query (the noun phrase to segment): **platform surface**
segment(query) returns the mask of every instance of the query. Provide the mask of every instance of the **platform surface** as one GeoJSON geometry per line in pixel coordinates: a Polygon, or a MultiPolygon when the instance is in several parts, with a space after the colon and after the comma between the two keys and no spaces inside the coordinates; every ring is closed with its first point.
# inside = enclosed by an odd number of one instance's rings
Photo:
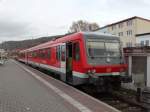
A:
{"type": "Polygon", "coordinates": [[[102,102],[98,101],[91,97],[67,85],[60,81],[54,79],[32,68],[13,60],[9,60],[9,61],[4,64],[6,65],[1,65],[0,68],[0,112],[117,112],[119,111],[107,105],[102,102]]]}

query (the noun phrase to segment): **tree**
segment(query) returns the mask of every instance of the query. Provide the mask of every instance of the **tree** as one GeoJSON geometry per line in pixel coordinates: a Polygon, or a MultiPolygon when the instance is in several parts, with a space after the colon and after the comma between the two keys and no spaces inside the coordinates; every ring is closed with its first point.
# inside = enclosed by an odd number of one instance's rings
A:
{"type": "Polygon", "coordinates": [[[99,25],[96,23],[90,23],[86,21],[80,20],[79,21],[73,22],[69,30],[70,34],[71,33],[82,31],[91,31],[95,30],[99,28],[99,25]]]}

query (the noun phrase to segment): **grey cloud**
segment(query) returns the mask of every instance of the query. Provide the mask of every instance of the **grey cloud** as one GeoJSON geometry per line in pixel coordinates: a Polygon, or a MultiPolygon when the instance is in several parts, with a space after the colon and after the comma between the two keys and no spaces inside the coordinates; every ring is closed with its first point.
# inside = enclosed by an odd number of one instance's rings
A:
{"type": "Polygon", "coordinates": [[[29,25],[25,23],[19,23],[21,22],[12,21],[11,19],[7,20],[8,19],[4,20],[0,20],[0,37],[11,37],[24,35],[28,32],[29,32],[30,27],[29,26],[29,25]]]}

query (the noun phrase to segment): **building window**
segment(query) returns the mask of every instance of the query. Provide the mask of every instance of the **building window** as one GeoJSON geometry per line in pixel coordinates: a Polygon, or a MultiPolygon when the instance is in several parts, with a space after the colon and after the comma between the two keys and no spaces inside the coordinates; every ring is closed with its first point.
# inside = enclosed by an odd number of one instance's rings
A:
{"type": "Polygon", "coordinates": [[[132,34],[132,30],[128,30],[127,32],[127,36],[131,36],[132,34]]]}
{"type": "Polygon", "coordinates": [[[146,46],[149,46],[149,40],[146,40],[145,42],[146,46]]]}
{"type": "Polygon", "coordinates": [[[116,29],[116,25],[113,25],[112,28],[112,30],[116,29]]]}
{"type": "Polygon", "coordinates": [[[141,46],[144,46],[144,41],[141,41],[141,46]]]}
{"type": "Polygon", "coordinates": [[[128,47],[132,47],[132,42],[127,42],[126,45],[128,47]]]}
{"type": "Polygon", "coordinates": [[[120,28],[124,27],[123,26],[123,23],[119,23],[118,26],[120,28]]]}
{"type": "Polygon", "coordinates": [[[127,21],[127,26],[131,26],[133,24],[132,20],[128,20],[130,21],[127,21]]]}
{"type": "Polygon", "coordinates": [[[123,36],[123,32],[119,32],[118,35],[119,36],[123,36]]]}

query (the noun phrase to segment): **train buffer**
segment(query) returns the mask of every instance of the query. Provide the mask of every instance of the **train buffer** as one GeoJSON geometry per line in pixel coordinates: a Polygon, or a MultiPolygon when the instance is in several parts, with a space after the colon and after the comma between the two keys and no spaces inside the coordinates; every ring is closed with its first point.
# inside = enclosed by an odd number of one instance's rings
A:
{"type": "Polygon", "coordinates": [[[30,67],[20,63],[13,60],[9,60],[5,65],[6,66],[0,66],[0,112],[119,112],[118,110],[108,105],[85,94],[66,84],[40,72],[40,71],[34,69],[30,67]]]}

